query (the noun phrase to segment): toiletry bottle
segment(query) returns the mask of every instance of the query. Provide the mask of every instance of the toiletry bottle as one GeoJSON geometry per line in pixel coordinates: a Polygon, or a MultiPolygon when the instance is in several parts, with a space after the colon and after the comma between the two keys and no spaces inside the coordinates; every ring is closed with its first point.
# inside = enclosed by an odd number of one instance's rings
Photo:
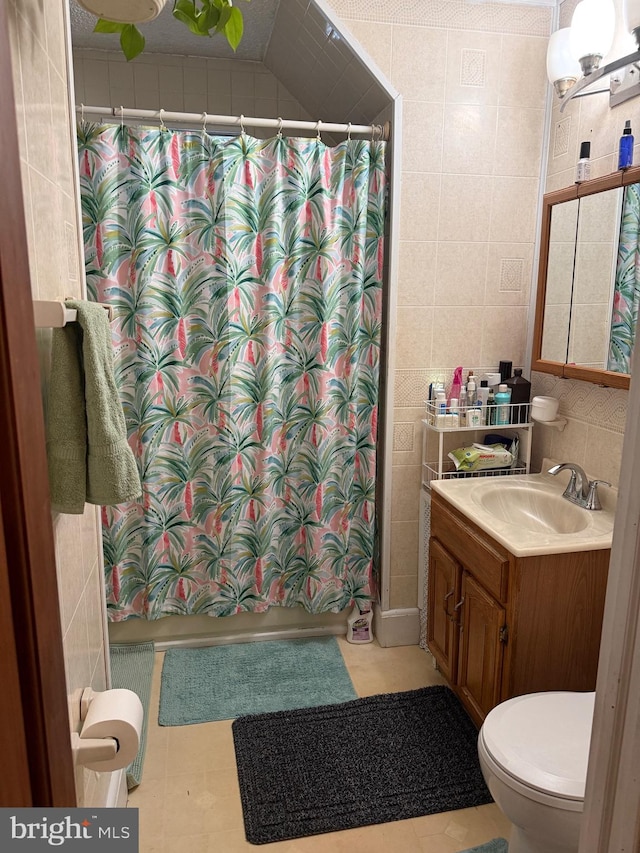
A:
{"type": "Polygon", "coordinates": [[[439,428],[444,428],[446,425],[446,411],[447,407],[446,394],[444,390],[437,391],[436,400],[436,408],[435,425],[439,428]]]}
{"type": "Polygon", "coordinates": [[[459,401],[455,398],[451,398],[449,406],[449,410],[447,418],[447,426],[451,428],[458,428],[460,424],[459,411],[459,401]]]}
{"type": "Polygon", "coordinates": [[[618,169],[624,169],[628,168],[632,165],[633,161],[634,138],[632,134],[631,121],[627,120],[625,123],[625,127],[619,142],[619,150],[618,169]]]}
{"type": "Polygon", "coordinates": [[[467,383],[467,408],[475,407],[476,403],[476,385],[474,376],[472,371],[470,372],[467,383]]]}
{"type": "Polygon", "coordinates": [[[512,376],[512,362],[504,360],[499,362],[500,382],[503,383],[512,376]]]}
{"type": "Polygon", "coordinates": [[[576,173],[576,184],[590,179],[591,164],[590,163],[590,141],[585,141],[581,143],[580,154],[580,158],[577,164],[576,173]]]}
{"type": "Polygon", "coordinates": [[[466,426],[467,395],[466,384],[461,386],[458,408],[459,410],[459,426],[466,426]]]}
{"type": "Polygon", "coordinates": [[[507,385],[503,383],[499,387],[498,391],[495,395],[495,425],[506,425],[510,423],[510,409],[511,391],[507,385]]]}
{"type": "Polygon", "coordinates": [[[462,383],[462,373],[463,369],[461,365],[455,369],[450,393],[449,397],[450,401],[450,405],[452,400],[459,400],[462,383]]]}
{"type": "Polygon", "coordinates": [[[496,403],[495,399],[494,390],[490,386],[487,400],[486,419],[486,425],[495,425],[496,421],[496,403]]]}
{"type": "Polygon", "coordinates": [[[477,391],[477,404],[481,411],[481,419],[482,425],[488,425],[487,416],[487,404],[489,393],[488,380],[484,379],[480,383],[480,387],[477,391]]]}
{"type": "Polygon", "coordinates": [[[528,420],[528,413],[531,390],[531,383],[522,376],[522,369],[516,368],[513,376],[504,383],[511,389],[512,423],[526,423],[528,420]]]}

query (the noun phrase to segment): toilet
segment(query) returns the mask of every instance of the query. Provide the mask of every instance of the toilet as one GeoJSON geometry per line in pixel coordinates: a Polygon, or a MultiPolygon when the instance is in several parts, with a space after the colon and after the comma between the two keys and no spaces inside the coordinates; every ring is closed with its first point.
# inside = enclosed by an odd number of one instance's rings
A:
{"type": "Polygon", "coordinates": [[[478,741],[479,760],[486,783],[496,803],[513,826],[509,844],[509,853],[576,853],[578,848],[594,707],[595,693],[546,692],[518,696],[499,705],[488,714],[480,730],[478,741]]]}

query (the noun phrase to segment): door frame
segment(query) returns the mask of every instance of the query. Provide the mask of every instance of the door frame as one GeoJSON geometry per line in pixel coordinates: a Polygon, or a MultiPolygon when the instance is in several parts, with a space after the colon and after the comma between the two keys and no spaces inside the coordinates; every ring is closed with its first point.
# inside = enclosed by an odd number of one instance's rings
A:
{"type": "Polygon", "coordinates": [[[70,727],[47,468],[45,432],[29,270],[11,56],[7,0],[0,1],[0,175],[0,321],[0,527],[4,535],[0,540],[0,605],[3,677],[9,678],[10,689],[3,691],[0,714],[3,738],[13,741],[8,777],[3,783],[1,806],[26,805],[72,807],[77,804],[70,738],[70,727]]]}

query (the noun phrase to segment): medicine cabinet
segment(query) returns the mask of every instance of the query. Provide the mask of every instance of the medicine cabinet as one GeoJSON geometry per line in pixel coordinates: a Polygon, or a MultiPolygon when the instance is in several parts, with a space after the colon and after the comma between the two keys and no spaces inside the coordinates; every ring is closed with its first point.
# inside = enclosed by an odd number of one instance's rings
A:
{"type": "MultiPolygon", "coordinates": [[[[620,304],[615,292],[620,240],[623,213],[634,199],[640,199],[640,167],[635,167],[546,194],[543,200],[537,297],[532,356],[532,370],[613,387],[629,388],[630,375],[619,365],[628,363],[625,359],[616,359],[615,354],[620,343],[630,351],[636,328],[624,329],[614,316],[614,304],[620,304]]],[[[635,253],[640,252],[640,234],[635,231],[635,253]]]]}

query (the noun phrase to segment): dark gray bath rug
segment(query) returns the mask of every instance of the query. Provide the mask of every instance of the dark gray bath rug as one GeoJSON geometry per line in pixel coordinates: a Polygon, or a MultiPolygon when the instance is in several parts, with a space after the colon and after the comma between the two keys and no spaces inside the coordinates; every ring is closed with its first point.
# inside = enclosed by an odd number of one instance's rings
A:
{"type": "Polygon", "coordinates": [[[484,783],[477,756],[477,730],[452,691],[442,685],[412,691],[380,695],[327,706],[240,717],[232,724],[246,836],[250,843],[262,844],[482,805],[493,801],[484,783]]]}

